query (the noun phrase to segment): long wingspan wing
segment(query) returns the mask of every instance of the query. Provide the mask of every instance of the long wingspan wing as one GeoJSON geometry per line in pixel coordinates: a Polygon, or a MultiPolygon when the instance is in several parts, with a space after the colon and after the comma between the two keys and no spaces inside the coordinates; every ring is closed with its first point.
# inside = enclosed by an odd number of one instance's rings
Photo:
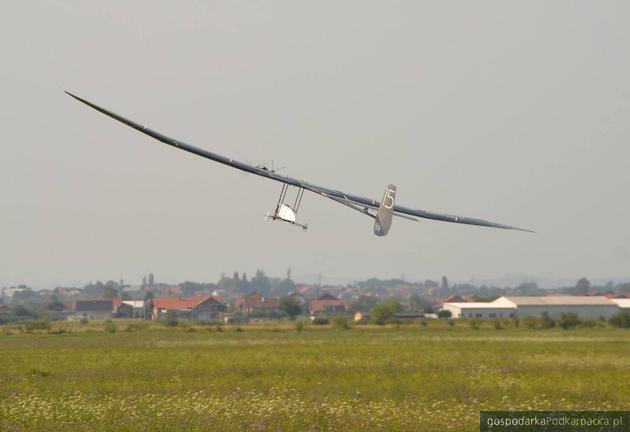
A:
{"type": "MultiPolygon", "coordinates": [[[[377,209],[380,203],[375,200],[358,196],[327,188],[314,185],[299,179],[277,173],[261,167],[256,167],[185,143],[169,137],[140,124],[114,113],[71,93],[66,91],[68,95],[98,111],[140,132],[166,144],[243,171],[251,173],[293,186],[300,187],[353,208],[365,214],[371,215],[366,208],[377,209]]],[[[413,216],[422,218],[469,225],[473,225],[505,229],[509,229],[534,232],[526,229],[491,222],[480,219],[436,213],[418,209],[413,209],[397,205],[394,208],[394,215],[414,220],[413,216]]]]}

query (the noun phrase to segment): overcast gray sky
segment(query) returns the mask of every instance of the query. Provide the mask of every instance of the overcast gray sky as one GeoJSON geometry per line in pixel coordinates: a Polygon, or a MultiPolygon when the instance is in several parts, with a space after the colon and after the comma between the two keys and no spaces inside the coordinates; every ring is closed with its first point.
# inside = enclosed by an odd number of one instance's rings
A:
{"type": "Polygon", "coordinates": [[[629,223],[630,3],[626,1],[402,1],[359,1],[81,2],[69,1],[5,2],[0,20],[2,153],[0,163],[0,286],[22,283],[43,287],[122,277],[133,283],[152,270],[160,281],[214,280],[223,272],[264,270],[281,275],[290,266],[297,279],[381,277],[435,278],[445,273],[454,279],[512,276],[561,278],[630,276],[629,223]],[[163,145],[77,103],[62,92],[64,88],[176,138],[243,161],[287,165],[285,173],[325,186],[379,199],[388,182],[398,185],[398,204],[480,218],[536,229],[539,235],[398,218],[386,238],[373,236],[371,219],[309,193],[299,214],[311,227],[306,233],[285,224],[263,223],[264,214],[273,208],[281,185],[227,168],[163,145]]]}

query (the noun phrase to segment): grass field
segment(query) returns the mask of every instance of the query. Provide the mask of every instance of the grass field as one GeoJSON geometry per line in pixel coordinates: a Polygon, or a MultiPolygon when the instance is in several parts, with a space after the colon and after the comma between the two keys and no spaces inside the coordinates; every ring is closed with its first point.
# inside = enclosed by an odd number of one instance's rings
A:
{"type": "Polygon", "coordinates": [[[301,333],[296,331],[294,324],[232,327],[166,327],[159,324],[143,324],[126,329],[130,323],[116,323],[117,332],[104,332],[104,323],[56,323],[50,331],[22,333],[5,326],[0,333],[0,431],[90,430],[95,431],[218,430],[240,431],[331,430],[444,431],[477,430],[480,409],[591,409],[630,410],[630,331],[609,328],[530,330],[519,328],[496,330],[489,325],[478,330],[432,322],[426,327],[415,325],[395,327],[355,327],[347,331],[307,325],[301,333]],[[55,334],[62,327],[67,332],[55,334]]]}

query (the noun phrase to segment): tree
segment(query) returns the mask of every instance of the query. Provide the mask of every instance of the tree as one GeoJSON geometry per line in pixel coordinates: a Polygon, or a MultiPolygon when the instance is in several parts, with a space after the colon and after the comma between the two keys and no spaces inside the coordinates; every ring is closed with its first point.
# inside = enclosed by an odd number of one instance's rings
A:
{"type": "Polygon", "coordinates": [[[624,282],[626,283],[621,283],[616,286],[616,290],[621,293],[626,293],[630,294],[630,282],[624,282]]]}
{"type": "Polygon", "coordinates": [[[150,300],[154,298],[154,295],[152,291],[147,291],[145,295],[144,300],[150,300]]]}
{"type": "Polygon", "coordinates": [[[300,306],[294,298],[288,297],[284,297],[280,299],[280,309],[287,315],[292,319],[293,319],[300,314],[301,310],[300,306]]]}
{"type": "Polygon", "coordinates": [[[36,312],[25,307],[21,305],[18,306],[13,309],[15,316],[25,318],[33,318],[37,317],[37,313],[36,312]]]}
{"type": "Polygon", "coordinates": [[[543,329],[547,329],[555,327],[555,320],[549,316],[548,312],[544,311],[541,315],[540,326],[543,329]]]}
{"type": "Polygon", "coordinates": [[[622,311],[616,313],[610,317],[609,321],[612,326],[619,328],[630,328],[630,311],[626,310],[622,311]]]}
{"type": "Polygon", "coordinates": [[[269,279],[265,274],[264,271],[260,269],[256,271],[256,275],[251,280],[250,285],[252,290],[257,292],[263,295],[268,295],[271,290],[271,285],[269,279]]]}
{"type": "Polygon", "coordinates": [[[448,291],[449,287],[449,285],[448,280],[446,276],[442,276],[441,283],[441,289],[446,292],[448,291]]]}
{"type": "Polygon", "coordinates": [[[55,302],[48,303],[46,306],[46,309],[50,311],[62,311],[65,309],[64,305],[60,302],[59,301],[55,301],[55,302]]]}
{"type": "Polygon", "coordinates": [[[39,292],[35,291],[30,288],[23,285],[20,285],[18,290],[15,291],[12,298],[14,302],[22,302],[30,300],[35,300],[39,298],[39,292]]]}
{"type": "Polygon", "coordinates": [[[394,299],[390,299],[386,301],[378,304],[373,309],[370,321],[375,324],[383,325],[387,323],[395,322],[395,313],[402,311],[402,306],[394,299]]]}
{"type": "Polygon", "coordinates": [[[451,318],[452,316],[452,314],[450,310],[444,309],[442,309],[437,312],[437,314],[438,318],[442,318],[444,319],[451,318]]]}
{"type": "Polygon", "coordinates": [[[573,313],[563,313],[558,321],[558,325],[562,328],[565,329],[571,329],[577,327],[580,323],[581,322],[577,314],[573,313]]]}
{"type": "Polygon", "coordinates": [[[418,312],[420,311],[429,313],[432,311],[432,307],[429,301],[415,294],[409,297],[409,307],[411,311],[418,312]]]}
{"type": "Polygon", "coordinates": [[[293,281],[289,279],[281,279],[275,278],[270,280],[271,292],[276,295],[286,295],[290,293],[295,289],[295,285],[293,281]]]}
{"type": "Polygon", "coordinates": [[[582,279],[578,280],[575,286],[575,293],[578,294],[587,294],[590,290],[591,285],[589,280],[585,278],[580,278],[582,279]]]}
{"type": "Polygon", "coordinates": [[[113,287],[109,285],[106,285],[103,292],[103,297],[106,298],[114,298],[118,296],[117,290],[113,287]]]}
{"type": "Polygon", "coordinates": [[[349,305],[348,311],[351,313],[359,312],[359,311],[363,312],[370,311],[378,303],[378,299],[376,296],[366,295],[362,295],[355,301],[349,305]]]}
{"type": "Polygon", "coordinates": [[[526,296],[539,295],[544,295],[544,291],[540,289],[535,281],[526,281],[519,284],[515,289],[515,294],[526,296]]]}
{"type": "Polygon", "coordinates": [[[333,323],[333,327],[340,330],[346,330],[350,329],[350,325],[346,316],[338,316],[334,318],[333,323]]]}

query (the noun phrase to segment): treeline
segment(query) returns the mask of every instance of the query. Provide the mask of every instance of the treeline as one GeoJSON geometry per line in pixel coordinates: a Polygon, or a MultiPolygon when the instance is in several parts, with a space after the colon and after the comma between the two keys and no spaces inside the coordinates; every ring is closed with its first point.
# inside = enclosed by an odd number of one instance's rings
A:
{"type": "Polygon", "coordinates": [[[238,294],[246,293],[255,291],[264,296],[271,296],[280,297],[291,293],[295,288],[295,284],[287,274],[287,278],[270,277],[266,275],[264,271],[259,269],[251,279],[248,278],[246,273],[239,274],[239,272],[234,272],[231,278],[223,274],[217,283],[215,288],[227,291],[228,297],[238,294]]]}

